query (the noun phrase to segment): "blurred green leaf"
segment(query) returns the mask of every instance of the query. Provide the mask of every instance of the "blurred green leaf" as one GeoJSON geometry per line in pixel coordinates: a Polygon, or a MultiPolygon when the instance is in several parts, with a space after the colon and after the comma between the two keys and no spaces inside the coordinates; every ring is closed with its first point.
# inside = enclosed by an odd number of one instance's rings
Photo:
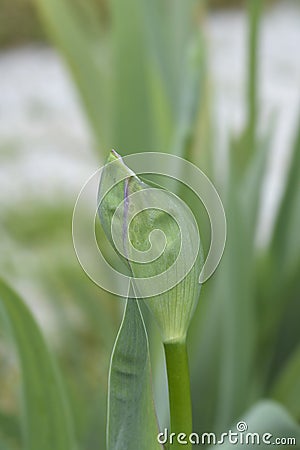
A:
{"type": "Polygon", "coordinates": [[[145,22],[149,45],[148,69],[152,91],[151,100],[154,124],[154,131],[160,131],[158,145],[160,150],[166,149],[172,153],[184,156],[184,152],[190,146],[195,129],[195,123],[200,105],[200,94],[203,90],[202,78],[204,70],[203,58],[204,52],[204,40],[197,20],[199,15],[196,10],[196,3],[192,0],[184,2],[175,0],[171,4],[165,1],[155,0],[151,2],[145,2],[145,9],[146,13],[145,22]]]}
{"type": "Polygon", "coordinates": [[[180,156],[191,161],[192,158],[191,153],[192,145],[195,137],[197,120],[201,103],[202,87],[202,80],[204,69],[204,54],[203,39],[199,32],[197,32],[187,47],[186,52],[186,68],[183,80],[183,84],[179,101],[177,118],[177,122],[175,128],[175,138],[171,150],[172,154],[180,156]]]}
{"type": "Polygon", "coordinates": [[[290,167],[285,182],[286,182],[275,223],[274,230],[271,241],[263,256],[257,265],[257,294],[261,320],[260,330],[262,334],[259,347],[260,359],[263,365],[267,364],[268,380],[272,383],[280,373],[282,366],[288,359],[299,343],[298,323],[299,311],[299,295],[300,241],[299,237],[300,217],[300,126],[297,131],[293,152],[291,156],[290,167]]]}
{"type": "Polygon", "coordinates": [[[74,450],[76,447],[69,408],[60,379],[58,371],[41,333],[30,312],[18,295],[13,292],[4,281],[0,281],[0,311],[7,323],[18,352],[22,372],[23,388],[24,412],[22,416],[24,439],[24,449],[29,450],[74,450]]]}
{"type": "Polygon", "coordinates": [[[197,9],[197,3],[193,0],[188,0],[184,2],[180,0],[175,0],[171,2],[167,0],[155,0],[148,2],[144,0],[144,21],[150,48],[151,61],[154,66],[156,66],[162,80],[162,84],[167,95],[171,107],[172,115],[174,119],[180,115],[179,105],[186,71],[186,66],[188,59],[187,50],[190,44],[190,40],[194,35],[199,33],[199,29],[197,9]]]}
{"type": "MultiPolygon", "coordinates": [[[[185,90],[190,91],[189,97],[198,110],[199,100],[198,92],[200,85],[195,63],[192,76],[186,75],[189,70],[188,48],[195,36],[199,35],[199,27],[197,22],[196,5],[195,0],[155,1],[151,2],[135,0],[122,1],[114,0],[109,3],[109,17],[104,25],[96,3],[90,0],[85,2],[64,0],[35,0],[40,14],[54,41],[62,52],[69,66],[80,92],[98,143],[102,146],[108,147],[122,148],[124,153],[154,150],[169,150],[174,140],[174,134],[178,121],[182,119],[181,109],[182,94],[185,90]]],[[[191,128],[189,123],[188,134],[191,128]]]]}
{"type": "MultiPolygon", "coordinates": [[[[16,415],[9,415],[2,412],[0,412],[0,449],[2,448],[1,445],[1,441],[4,437],[10,444],[10,446],[12,446],[11,442],[13,441],[15,443],[20,443],[21,439],[20,429],[20,425],[16,415]]],[[[13,448],[15,448],[14,445],[13,448]]]]}
{"type": "Polygon", "coordinates": [[[8,450],[8,449],[7,445],[3,442],[2,441],[1,439],[0,441],[0,450],[8,450]]]}
{"type": "Polygon", "coordinates": [[[117,337],[112,356],[111,362],[109,382],[108,418],[107,441],[107,450],[130,450],[134,449],[145,450],[162,449],[157,440],[158,428],[153,401],[150,368],[148,342],[145,328],[138,303],[133,299],[128,299],[122,323],[117,337]]]}
{"type": "Polygon", "coordinates": [[[118,327],[120,317],[118,301],[107,293],[101,290],[89,280],[78,264],[73,267],[61,261],[52,270],[46,271],[46,278],[47,290],[53,300],[52,304],[56,316],[55,323],[60,331],[60,346],[59,350],[60,362],[67,384],[77,435],[85,448],[90,449],[96,448],[86,443],[97,442],[98,448],[105,448],[106,405],[107,389],[107,379],[110,353],[118,327]]]}
{"type": "Polygon", "coordinates": [[[222,319],[223,315],[222,306],[223,297],[218,297],[215,284],[211,280],[210,284],[203,284],[201,299],[197,307],[188,338],[191,372],[191,383],[193,410],[193,420],[195,429],[199,432],[203,432],[214,429],[215,425],[215,417],[219,402],[219,393],[220,385],[219,380],[222,348],[220,344],[222,341],[222,319]]]}
{"type": "MultiPolygon", "coordinates": [[[[267,401],[262,401],[255,405],[242,419],[248,426],[247,431],[243,433],[259,433],[261,437],[266,433],[271,433],[270,442],[275,442],[275,438],[296,438],[296,445],[276,445],[276,448],[280,449],[293,448],[299,448],[300,431],[300,427],[282,406],[274,402],[265,400],[267,401]]],[[[246,446],[243,444],[231,444],[226,440],[224,444],[212,447],[213,448],[219,448],[225,450],[233,448],[237,449],[241,449],[246,446]]],[[[260,445],[255,443],[251,444],[251,448],[255,448],[265,450],[269,449],[272,444],[265,444],[260,441],[260,445]]],[[[236,426],[231,427],[233,433],[237,431],[236,426]]]]}
{"type": "Polygon", "coordinates": [[[248,238],[254,245],[255,235],[257,227],[257,222],[261,204],[260,202],[265,178],[267,161],[272,147],[272,138],[275,127],[274,121],[270,125],[268,132],[261,140],[257,139],[256,150],[248,162],[248,164],[244,174],[240,181],[241,182],[241,186],[239,190],[240,194],[240,204],[244,214],[247,218],[248,230],[248,238]]]}
{"type": "Polygon", "coordinates": [[[300,394],[300,345],[294,352],[288,361],[275,381],[274,385],[271,390],[271,394],[274,399],[280,402],[300,421],[300,406],[299,402],[300,394]]]}
{"type": "Polygon", "coordinates": [[[258,135],[259,103],[258,101],[259,97],[259,51],[261,20],[264,0],[247,0],[248,12],[247,18],[248,22],[247,50],[246,91],[245,95],[246,99],[245,105],[246,107],[246,122],[242,133],[236,138],[234,138],[235,144],[233,147],[234,153],[234,163],[242,176],[249,165],[253,155],[259,150],[258,139],[258,135]]]}
{"type": "Polygon", "coordinates": [[[66,201],[60,202],[55,202],[55,204],[37,201],[33,202],[31,198],[31,200],[21,202],[13,205],[6,209],[1,217],[0,225],[19,246],[30,246],[30,249],[34,248],[38,250],[43,246],[45,247],[49,240],[58,241],[60,240],[65,242],[70,236],[69,229],[69,225],[72,215],[73,205],[66,201]]]}
{"type": "MultiPolygon", "coordinates": [[[[203,301],[198,308],[190,342],[193,356],[191,360],[194,397],[194,410],[197,427],[203,431],[214,428],[219,429],[229,424],[233,417],[238,417],[246,406],[256,397],[256,381],[252,375],[257,350],[256,339],[258,325],[256,321],[254,279],[256,271],[255,233],[260,202],[259,201],[265,173],[266,161],[271,142],[271,132],[259,143],[257,150],[249,160],[243,176],[239,172],[235,159],[231,160],[230,177],[227,195],[223,195],[228,227],[227,241],[224,254],[218,271],[204,288],[203,301]],[[208,406],[205,410],[200,406],[204,403],[208,406]],[[199,378],[203,381],[199,387],[199,378]]],[[[240,151],[244,151],[241,145],[240,151]]]]}
{"type": "Polygon", "coordinates": [[[284,279],[289,280],[291,276],[295,273],[300,264],[300,235],[299,231],[300,227],[300,141],[300,125],[295,139],[294,147],[286,180],[285,189],[281,200],[273,235],[270,247],[271,251],[274,255],[274,259],[278,264],[276,271],[279,278],[280,282],[284,279]]]}
{"type": "Polygon", "coordinates": [[[40,14],[51,37],[63,54],[70,68],[78,88],[92,127],[99,145],[107,146],[109,141],[110,119],[108,96],[110,92],[108,80],[110,72],[107,72],[108,54],[102,32],[103,28],[95,2],[84,2],[64,0],[34,0],[40,14]]]}
{"type": "MultiPolygon", "coordinates": [[[[230,424],[232,420],[240,415],[248,404],[253,394],[252,389],[253,379],[252,375],[256,333],[257,324],[255,320],[255,309],[253,291],[253,246],[249,237],[248,218],[244,213],[237,185],[232,184],[225,207],[228,230],[226,246],[220,266],[210,283],[214,283],[209,288],[211,293],[208,299],[210,316],[209,322],[211,328],[204,326],[203,330],[206,334],[201,336],[207,347],[214,341],[213,350],[220,360],[213,361],[212,369],[216,370],[212,378],[217,378],[213,396],[217,395],[214,414],[215,425],[218,430],[230,424]],[[218,341],[215,340],[218,335],[218,341]]],[[[201,345],[202,352],[198,352],[199,364],[206,360],[207,348],[201,345]]],[[[211,378],[201,380],[206,385],[211,384],[211,378]]],[[[206,371],[208,377],[211,371],[206,371]]]]}
{"type": "MultiPolygon", "coordinates": [[[[246,106],[247,122],[243,135],[236,144],[229,170],[230,185],[224,196],[228,221],[228,239],[225,254],[218,271],[206,287],[196,315],[190,340],[195,424],[204,431],[213,428],[221,429],[243,413],[257,398],[269,393],[275,379],[271,393],[299,417],[297,401],[299,390],[297,376],[299,367],[298,354],[299,337],[297,320],[299,316],[300,220],[300,127],[270,246],[261,259],[254,242],[261,190],[265,174],[265,163],[270,141],[259,142],[257,131],[259,112],[259,92],[258,67],[260,18],[263,0],[249,0],[249,27],[246,106]]],[[[200,34],[194,58],[187,51],[199,33],[198,2],[191,0],[128,0],[114,0],[109,3],[109,15],[104,25],[96,0],[34,0],[53,38],[66,58],[79,89],[98,142],[101,146],[122,148],[126,152],[152,150],[172,151],[196,162],[209,160],[209,167],[214,165],[212,148],[202,149],[197,138],[198,115],[203,109],[203,48],[200,34]]],[[[100,327],[101,345],[109,347],[114,320],[118,314],[115,310],[97,305],[94,296],[78,277],[74,280],[64,272],[64,282],[56,285],[58,294],[75,300],[85,314],[91,335],[100,327]],[[64,283],[72,285],[70,289],[64,283]]],[[[132,319],[124,320],[112,361],[118,356],[125,368],[132,369],[130,360],[123,361],[119,353],[144,352],[138,361],[143,369],[149,370],[147,343],[140,312],[126,312],[132,319]],[[135,320],[139,328],[133,332],[131,326],[135,320]],[[138,347],[132,336],[141,336],[138,347]],[[121,335],[131,339],[121,342],[121,335]]],[[[61,220],[42,210],[40,225],[32,215],[32,224],[12,228],[9,220],[4,221],[7,229],[21,244],[35,245],[33,253],[40,264],[40,255],[36,256],[44,236],[51,234],[61,220]]],[[[286,413],[278,406],[269,403],[258,406],[249,413],[249,420],[265,422],[264,415],[271,415],[274,427],[285,422],[286,413]]],[[[120,398],[114,397],[116,391],[111,393],[114,427],[122,422],[122,427],[116,430],[121,442],[114,443],[122,448],[124,435],[129,442],[127,430],[128,410],[122,402],[119,410],[120,398]]],[[[125,376],[122,386],[130,401],[149,380],[148,373],[146,379],[125,376]]],[[[129,401],[134,420],[146,429],[137,428],[141,433],[147,429],[146,419],[140,411],[145,400],[139,397],[137,411],[129,401]]],[[[58,255],[55,248],[53,260],[43,252],[49,265],[54,265],[58,255]]],[[[99,407],[93,421],[102,430],[99,407]]],[[[112,381],[120,375],[111,368],[112,381]]],[[[74,378],[82,371],[78,361],[74,378]]],[[[97,433],[91,433],[90,442],[96,442],[97,433]]],[[[66,326],[65,317],[61,314],[61,326],[66,326]]],[[[215,123],[210,127],[215,133],[215,123]]]]}
{"type": "Polygon", "coordinates": [[[249,22],[248,27],[249,27],[248,36],[248,69],[247,73],[248,77],[247,82],[247,114],[246,137],[247,146],[241,155],[241,156],[247,164],[247,158],[250,158],[255,148],[257,136],[257,126],[259,114],[258,98],[259,92],[258,93],[259,81],[258,77],[259,71],[259,53],[260,27],[263,6],[264,4],[264,0],[248,0],[248,18],[249,22]]]}
{"type": "Polygon", "coordinates": [[[114,134],[112,146],[118,149],[122,148],[125,154],[142,151],[149,151],[155,147],[153,131],[153,123],[151,122],[150,101],[147,76],[148,64],[147,65],[148,55],[145,28],[144,1],[136,0],[113,0],[111,3],[112,25],[113,67],[113,75],[112,79],[113,87],[113,112],[114,134]]]}

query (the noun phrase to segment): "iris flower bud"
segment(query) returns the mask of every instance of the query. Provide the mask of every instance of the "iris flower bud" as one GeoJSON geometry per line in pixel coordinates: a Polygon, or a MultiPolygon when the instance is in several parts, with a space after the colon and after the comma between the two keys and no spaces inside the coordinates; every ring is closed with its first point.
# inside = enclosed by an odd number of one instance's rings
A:
{"type": "Polygon", "coordinates": [[[203,260],[198,228],[194,217],[187,205],[178,197],[165,189],[145,183],[131,170],[125,165],[122,159],[116,152],[112,151],[102,172],[99,188],[99,200],[98,213],[104,231],[111,244],[130,270],[134,292],[137,298],[142,298],[152,313],[159,327],[163,342],[184,341],[186,337],[187,331],[200,294],[199,274],[203,264],[203,260]]]}

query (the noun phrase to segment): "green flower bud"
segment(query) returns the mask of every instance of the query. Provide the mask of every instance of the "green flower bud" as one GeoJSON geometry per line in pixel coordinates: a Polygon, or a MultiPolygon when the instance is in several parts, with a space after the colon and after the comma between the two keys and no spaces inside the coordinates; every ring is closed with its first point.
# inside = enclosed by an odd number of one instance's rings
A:
{"type": "Polygon", "coordinates": [[[112,151],[102,172],[99,189],[99,203],[98,212],[102,226],[107,237],[117,252],[129,269],[132,276],[134,290],[137,298],[143,298],[153,315],[159,327],[164,342],[184,340],[199,297],[200,289],[199,276],[203,261],[198,228],[193,215],[185,203],[176,196],[164,189],[152,186],[143,182],[124,163],[122,159],[116,152],[112,151]]]}

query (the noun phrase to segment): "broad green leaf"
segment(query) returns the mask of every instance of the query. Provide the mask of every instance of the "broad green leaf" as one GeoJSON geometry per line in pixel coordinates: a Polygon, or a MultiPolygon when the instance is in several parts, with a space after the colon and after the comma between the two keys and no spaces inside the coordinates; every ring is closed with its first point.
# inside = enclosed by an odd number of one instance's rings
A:
{"type": "Polygon", "coordinates": [[[71,416],[58,371],[41,333],[30,312],[18,295],[9,288],[6,283],[0,280],[0,311],[7,323],[18,353],[22,375],[23,387],[23,426],[24,446],[25,450],[75,450],[76,446],[72,426],[71,416]]]}
{"type": "MultiPolygon", "coordinates": [[[[261,441],[260,445],[255,442],[247,445],[252,448],[266,450],[273,447],[277,449],[283,449],[290,448],[299,449],[300,439],[300,427],[284,408],[280,404],[266,400],[260,402],[253,407],[241,420],[247,424],[247,430],[240,434],[244,435],[245,440],[247,433],[258,433],[261,437],[266,433],[270,433],[269,440],[269,444],[261,441]],[[290,445],[285,444],[279,445],[275,445],[275,440],[278,438],[296,438],[296,444],[290,445]]],[[[236,443],[236,444],[229,443],[227,438],[224,444],[212,447],[210,448],[217,448],[225,450],[231,449],[241,449],[245,448],[245,444],[236,443]]],[[[233,432],[237,432],[237,425],[239,421],[230,427],[233,432]]],[[[252,439],[250,434],[248,439],[252,439]]]]}
{"type": "Polygon", "coordinates": [[[157,442],[158,428],[152,395],[151,375],[148,342],[145,327],[137,301],[133,299],[128,299],[124,315],[114,348],[111,361],[109,381],[108,416],[107,439],[107,450],[130,450],[134,449],[145,450],[157,450],[162,448],[157,442]]]}

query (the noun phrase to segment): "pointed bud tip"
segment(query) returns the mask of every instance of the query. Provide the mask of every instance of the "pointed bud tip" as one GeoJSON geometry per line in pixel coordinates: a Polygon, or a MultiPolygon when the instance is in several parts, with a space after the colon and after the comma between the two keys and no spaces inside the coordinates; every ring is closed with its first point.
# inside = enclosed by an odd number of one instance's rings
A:
{"type": "Polygon", "coordinates": [[[118,170],[121,169],[123,174],[124,170],[128,174],[128,178],[133,177],[138,180],[141,181],[137,175],[132,171],[124,161],[122,157],[116,150],[112,149],[111,150],[106,161],[106,164],[113,163],[114,170],[118,170]]]}
{"type": "Polygon", "coordinates": [[[122,160],[122,159],[121,155],[117,153],[114,149],[111,149],[111,150],[107,158],[106,163],[112,162],[118,160],[122,160]]]}

